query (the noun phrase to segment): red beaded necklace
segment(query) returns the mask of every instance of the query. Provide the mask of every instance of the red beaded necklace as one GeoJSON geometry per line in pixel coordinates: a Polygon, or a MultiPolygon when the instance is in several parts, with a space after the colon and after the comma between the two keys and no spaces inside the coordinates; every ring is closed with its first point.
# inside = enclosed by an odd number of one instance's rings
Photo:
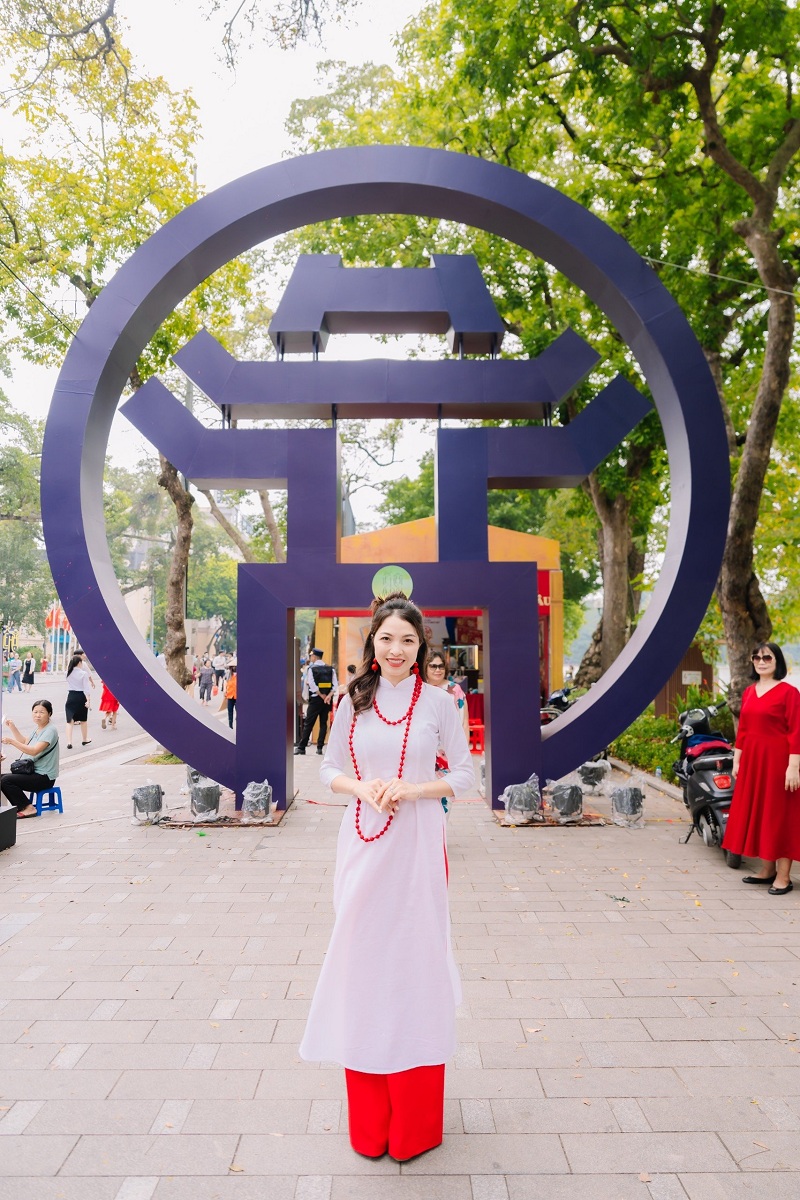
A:
{"type": "MultiPolygon", "coordinates": [[[[415,680],[413,693],[408,711],[399,719],[392,721],[387,719],[380,711],[376,699],[373,699],[372,707],[381,721],[390,726],[397,726],[405,723],[405,727],[397,776],[398,779],[402,778],[409,734],[414,710],[422,690],[422,680],[417,676],[415,680]]],[[[360,839],[366,843],[376,841],[386,833],[394,818],[394,813],[390,813],[385,826],[375,835],[371,837],[364,836],[360,823],[361,801],[358,797],[356,803],[355,820],[356,830],[360,839]]],[[[357,762],[353,742],[354,732],[358,714],[354,713],[349,733],[349,748],[355,774],[358,781],[362,779],[357,762]]]]}

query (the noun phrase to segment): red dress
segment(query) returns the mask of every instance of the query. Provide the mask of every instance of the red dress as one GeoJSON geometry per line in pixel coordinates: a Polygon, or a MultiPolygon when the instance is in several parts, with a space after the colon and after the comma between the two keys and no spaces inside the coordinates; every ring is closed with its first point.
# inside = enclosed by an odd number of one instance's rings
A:
{"type": "Polygon", "coordinates": [[[742,751],[723,847],[731,852],[770,861],[782,858],[800,860],[800,791],[790,792],[785,789],[785,775],[790,754],[800,754],[800,692],[790,684],[782,681],[759,698],[754,686],[747,687],[743,695],[736,747],[742,751]]]}
{"type": "Polygon", "coordinates": [[[109,689],[105,682],[102,684],[102,694],[99,708],[101,712],[114,713],[118,711],[120,706],[119,702],[109,689]]]}

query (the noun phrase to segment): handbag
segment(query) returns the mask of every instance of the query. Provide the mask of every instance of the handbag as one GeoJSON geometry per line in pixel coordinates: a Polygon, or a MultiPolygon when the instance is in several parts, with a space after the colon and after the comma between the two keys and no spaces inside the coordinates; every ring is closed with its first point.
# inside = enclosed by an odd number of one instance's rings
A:
{"type": "Polygon", "coordinates": [[[10,764],[10,772],[16,774],[31,774],[35,773],[35,764],[33,759],[27,758],[14,761],[10,764]]]}

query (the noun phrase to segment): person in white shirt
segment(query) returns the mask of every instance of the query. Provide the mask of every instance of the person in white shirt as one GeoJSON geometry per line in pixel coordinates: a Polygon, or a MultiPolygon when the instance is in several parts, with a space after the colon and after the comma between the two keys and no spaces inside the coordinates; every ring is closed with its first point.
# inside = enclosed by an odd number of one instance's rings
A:
{"type": "Polygon", "coordinates": [[[79,722],[84,746],[90,744],[91,739],[88,739],[88,699],[93,685],[88,671],[83,664],[82,656],[74,655],[69,663],[66,678],[68,693],[65,705],[65,714],[68,732],[67,748],[72,749],[74,724],[79,722]]]}
{"type": "Polygon", "coordinates": [[[306,668],[302,687],[308,698],[308,702],[305,719],[300,739],[294,751],[294,755],[304,755],[315,723],[319,720],[319,728],[317,742],[317,755],[323,755],[329,716],[332,704],[338,692],[338,681],[335,669],[324,662],[324,651],[315,647],[311,652],[311,662],[306,668]]]}

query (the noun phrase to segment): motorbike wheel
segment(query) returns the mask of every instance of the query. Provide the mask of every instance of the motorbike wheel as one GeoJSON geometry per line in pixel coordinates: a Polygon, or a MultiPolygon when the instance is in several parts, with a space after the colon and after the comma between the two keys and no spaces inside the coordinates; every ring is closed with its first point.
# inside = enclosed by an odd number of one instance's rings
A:
{"type": "Polygon", "coordinates": [[[724,852],[727,866],[732,869],[740,869],[742,862],[742,856],[726,850],[724,852]]]}

